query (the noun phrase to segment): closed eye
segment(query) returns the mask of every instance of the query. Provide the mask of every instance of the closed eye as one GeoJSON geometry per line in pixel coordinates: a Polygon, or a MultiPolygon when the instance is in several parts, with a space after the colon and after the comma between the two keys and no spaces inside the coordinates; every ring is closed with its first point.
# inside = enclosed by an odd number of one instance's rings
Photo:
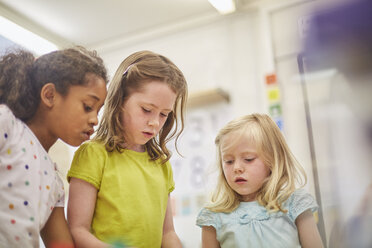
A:
{"type": "Polygon", "coordinates": [[[251,162],[255,160],[255,158],[248,158],[244,159],[246,162],[251,162]]]}
{"type": "Polygon", "coordinates": [[[223,161],[225,164],[231,164],[235,161],[231,160],[227,160],[223,161]]]}
{"type": "Polygon", "coordinates": [[[83,104],[84,105],[84,109],[86,112],[90,112],[94,109],[92,107],[85,104],[83,104]]]}
{"type": "Polygon", "coordinates": [[[170,113],[160,113],[161,116],[166,118],[167,116],[168,118],[168,114],[170,113]]]}
{"type": "Polygon", "coordinates": [[[152,111],[148,109],[142,107],[143,112],[148,113],[150,113],[152,111]]]}

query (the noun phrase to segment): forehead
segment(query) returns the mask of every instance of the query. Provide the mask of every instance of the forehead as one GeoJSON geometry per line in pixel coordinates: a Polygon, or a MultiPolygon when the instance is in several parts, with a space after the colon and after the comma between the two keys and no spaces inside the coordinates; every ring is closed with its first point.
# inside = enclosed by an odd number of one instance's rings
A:
{"type": "Polygon", "coordinates": [[[138,92],[147,93],[145,92],[158,91],[165,91],[163,90],[172,91],[175,95],[175,93],[167,82],[156,80],[146,80],[141,83],[141,87],[138,90],[138,92]]]}
{"type": "Polygon", "coordinates": [[[254,152],[257,150],[256,143],[255,139],[253,137],[250,133],[246,131],[242,131],[238,130],[227,134],[221,139],[220,148],[220,150],[221,154],[225,154],[239,152],[250,152],[250,151],[254,152]]]}
{"type": "Polygon", "coordinates": [[[104,80],[100,77],[94,76],[95,77],[90,77],[88,81],[85,84],[81,85],[72,85],[69,87],[67,96],[71,97],[86,98],[91,98],[100,101],[104,101],[105,98],[107,93],[106,84],[104,80]]]}
{"type": "Polygon", "coordinates": [[[160,81],[149,81],[144,83],[142,87],[137,91],[133,92],[128,98],[134,100],[144,103],[158,105],[156,106],[172,109],[174,104],[176,100],[177,95],[176,94],[167,83],[160,81]]]}

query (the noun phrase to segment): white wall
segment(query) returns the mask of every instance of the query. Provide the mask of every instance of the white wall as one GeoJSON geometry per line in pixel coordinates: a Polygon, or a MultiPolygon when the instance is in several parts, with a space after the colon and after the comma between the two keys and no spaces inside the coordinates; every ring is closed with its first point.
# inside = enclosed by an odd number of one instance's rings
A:
{"type": "MultiPolygon", "coordinates": [[[[113,51],[109,46],[102,49],[97,49],[100,54],[104,59],[112,76],[122,60],[133,52],[141,50],[151,50],[169,57],[183,72],[188,82],[190,93],[205,89],[219,87],[224,89],[229,92],[232,97],[232,102],[235,115],[239,115],[255,111],[263,111],[261,103],[262,96],[258,86],[258,65],[256,60],[257,42],[256,28],[255,24],[256,20],[256,16],[254,12],[247,12],[225,17],[212,17],[197,21],[191,25],[170,31],[163,35],[155,35],[133,41],[128,45],[121,47],[115,47],[113,51]]],[[[122,41],[125,45],[126,40],[122,41]]]]}
{"type": "MultiPolygon", "coordinates": [[[[180,150],[185,156],[182,160],[176,154],[172,159],[176,182],[176,190],[172,193],[175,206],[175,227],[185,247],[198,247],[200,243],[200,229],[195,226],[195,218],[200,207],[200,199],[206,199],[207,191],[197,187],[186,179],[192,174],[190,164],[197,155],[207,161],[203,172],[208,175],[207,171],[215,160],[213,142],[218,129],[207,130],[211,125],[209,115],[219,116],[222,112],[225,118],[220,119],[217,126],[221,126],[234,117],[255,112],[268,112],[264,78],[266,74],[275,72],[275,68],[270,14],[272,10],[296,1],[262,1],[261,3],[235,14],[224,16],[210,16],[178,25],[174,24],[155,30],[150,34],[137,34],[136,36],[114,41],[95,48],[104,59],[112,76],[123,59],[132,53],[139,50],[151,50],[169,57],[184,73],[189,85],[189,93],[211,88],[222,88],[230,94],[231,102],[228,106],[211,106],[189,111],[186,125],[198,118],[203,122],[204,134],[203,138],[208,140],[197,151],[195,147],[187,146],[188,137],[181,141],[180,150]],[[183,177],[176,177],[181,173],[183,177]],[[191,208],[183,211],[186,207],[191,208]]],[[[303,150],[296,150],[295,156],[304,157],[303,161],[305,165],[310,166],[308,147],[304,146],[303,150]]],[[[308,167],[310,184],[313,188],[311,171],[308,167]]],[[[290,127],[301,130],[307,127],[294,125],[290,127]]],[[[286,137],[295,140],[307,138],[295,137],[286,137]]],[[[188,136],[187,129],[184,136],[188,136]]],[[[296,133],[295,129],[292,133],[296,133]]]]}
{"type": "Polygon", "coordinates": [[[190,93],[213,88],[222,88],[230,94],[231,104],[219,104],[190,110],[187,114],[187,120],[184,138],[180,142],[180,151],[185,158],[181,158],[175,152],[171,162],[173,166],[176,185],[176,189],[172,194],[175,215],[174,220],[176,230],[185,247],[200,247],[200,228],[195,225],[196,216],[206,199],[207,192],[206,188],[208,179],[205,175],[215,161],[214,140],[218,129],[228,121],[235,117],[246,114],[265,111],[263,86],[261,87],[262,80],[259,71],[259,45],[258,18],[257,11],[252,10],[228,16],[212,16],[161,34],[156,34],[138,38],[134,41],[129,39],[123,40],[124,45],[121,47],[117,45],[120,41],[115,41],[111,47],[108,43],[102,48],[97,48],[98,52],[104,59],[112,76],[123,59],[133,52],[140,50],[151,50],[169,57],[184,73],[188,83],[190,93]],[[195,129],[200,130],[200,137],[195,137],[195,129]],[[196,169],[200,172],[199,176],[195,173],[196,169]]]}
{"type": "MultiPolygon", "coordinates": [[[[273,46],[270,13],[274,10],[295,2],[302,2],[297,0],[289,1],[262,1],[237,13],[226,16],[214,15],[201,17],[198,19],[180,23],[175,23],[155,29],[148,33],[139,33],[132,36],[105,43],[92,48],[97,50],[104,60],[112,78],[116,69],[123,59],[135,51],[144,50],[150,50],[164,55],[171,59],[183,72],[188,82],[190,94],[201,90],[213,88],[222,88],[230,94],[231,104],[219,104],[197,109],[189,110],[187,120],[187,128],[192,129],[192,122],[198,118],[203,122],[204,142],[196,153],[191,146],[187,146],[188,137],[181,139],[180,151],[185,157],[181,160],[176,154],[172,159],[176,182],[176,190],[172,193],[175,206],[175,227],[185,247],[198,247],[200,243],[200,229],[195,226],[195,220],[201,200],[206,199],[207,192],[205,188],[197,188],[187,179],[192,173],[190,164],[195,155],[199,155],[205,160],[208,167],[213,164],[215,159],[213,142],[218,128],[233,118],[254,112],[268,112],[268,106],[264,81],[265,74],[274,73],[276,68],[273,46]],[[191,211],[182,211],[186,203],[191,207],[191,211]],[[212,121],[215,116],[218,120],[217,124],[212,121]],[[181,173],[182,177],[177,177],[181,173]]],[[[291,148],[295,148],[294,153],[305,166],[309,174],[310,192],[313,185],[307,146],[297,146],[299,140],[308,138],[294,135],[305,129],[305,122],[298,125],[291,125],[291,130],[286,137],[291,148]]],[[[207,174],[207,167],[203,167],[203,171],[207,174]]],[[[185,129],[185,136],[189,134],[185,129]]]]}

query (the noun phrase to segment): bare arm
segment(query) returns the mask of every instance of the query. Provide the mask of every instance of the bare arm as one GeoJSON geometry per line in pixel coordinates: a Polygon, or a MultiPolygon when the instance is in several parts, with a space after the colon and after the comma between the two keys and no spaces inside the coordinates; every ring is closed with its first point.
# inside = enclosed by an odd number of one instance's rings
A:
{"type": "Polygon", "coordinates": [[[220,245],[216,237],[216,231],[214,227],[210,226],[203,226],[202,229],[202,248],[220,248],[220,245]]]}
{"type": "Polygon", "coordinates": [[[172,208],[171,203],[169,195],[168,196],[168,200],[166,212],[163,227],[163,232],[162,243],[161,247],[164,248],[170,247],[173,248],[182,248],[182,245],[176,233],[175,232],[173,223],[172,208]]]}
{"type": "Polygon", "coordinates": [[[64,211],[64,207],[55,207],[42,230],[40,234],[46,247],[50,247],[53,245],[64,245],[64,247],[74,247],[72,238],[65,218],[64,211]]]}
{"type": "Polygon", "coordinates": [[[92,185],[86,181],[75,178],[71,178],[70,183],[69,197],[68,206],[68,221],[71,233],[74,241],[77,248],[98,248],[109,247],[109,245],[101,241],[94,236],[90,232],[90,228],[94,211],[96,201],[97,193],[97,189],[92,185]]]}
{"type": "Polygon", "coordinates": [[[323,248],[322,240],[321,239],[313,214],[309,209],[298,216],[295,222],[298,230],[301,246],[305,248],[323,248]]]}

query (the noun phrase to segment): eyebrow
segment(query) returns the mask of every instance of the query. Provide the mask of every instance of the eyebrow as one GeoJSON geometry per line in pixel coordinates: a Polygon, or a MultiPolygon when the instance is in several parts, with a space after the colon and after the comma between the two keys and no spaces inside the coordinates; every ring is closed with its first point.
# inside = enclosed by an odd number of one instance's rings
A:
{"type": "Polygon", "coordinates": [[[95,95],[88,94],[90,95],[87,95],[91,98],[96,99],[94,100],[98,101],[101,99],[95,95]]]}
{"type": "Polygon", "coordinates": [[[244,152],[241,154],[246,155],[253,155],[251,154],[256,155],[257,155],[257,151],[253,150],[249,150],[244,152]]]}
{"type": "MultiPolygon", "coordinates": [[[[258,155],[257,151],[252,150],[248,150],[246,151],[245,151],[239,154],[240,155],[246,156],[247,155],[253,155],[258,156],[258,155]]],[[[221,150],[221,155],[222,157],[229,156],[234,156],[229,152],[227,152],[225,151],[230,149],[224,149],[226,150],[221,150]]]]}
{"type": "MultiPolygon", "coordinates": [[[[158,106],[154,104],[150,103],[144,103],[145,105],[149,105],[153,107],[158,108],[158,106]]],[[[164,109],[162,110],[172,112],[173,110],[168,109],[164,109]]]]}

